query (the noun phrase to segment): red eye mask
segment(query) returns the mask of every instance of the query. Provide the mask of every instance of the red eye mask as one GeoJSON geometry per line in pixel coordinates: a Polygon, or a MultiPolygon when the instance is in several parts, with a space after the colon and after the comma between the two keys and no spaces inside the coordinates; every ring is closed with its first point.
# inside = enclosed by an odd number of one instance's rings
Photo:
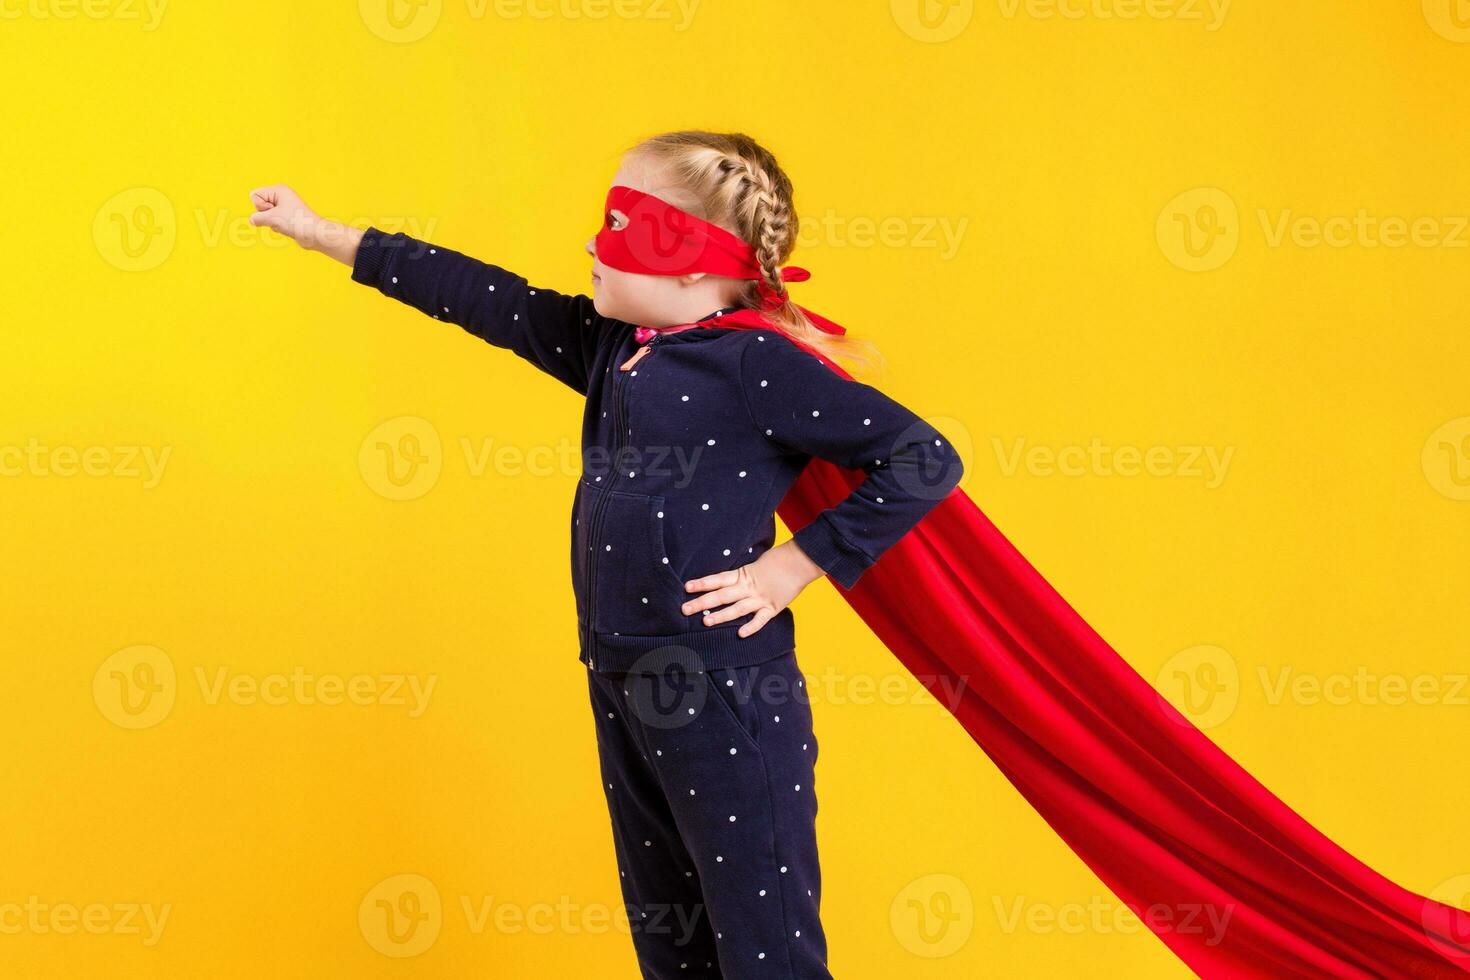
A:
{"type": "MultiPolygon", "coordinates": [[[[656,197],[627,186],[614,185],[607,194],[603,227],[595,238],[597,258],[609,267],[623,271],[658,276],[678,276],[698,272],[731,278],[757,281],[764,310],[774,309],[788,298],[774,291],[764,280],[754,249],[740,237],[656,197]],[[613,209],[627,215],[627,223],[620,229],[613,229],[613,209]]],[[[783,282],[801,282],[811,277],[808,270],[789,265],[779,270],[783,282]]],[[[824,332],[843,334],[845,328],[803,309],[808,318],[824,332]]]]}

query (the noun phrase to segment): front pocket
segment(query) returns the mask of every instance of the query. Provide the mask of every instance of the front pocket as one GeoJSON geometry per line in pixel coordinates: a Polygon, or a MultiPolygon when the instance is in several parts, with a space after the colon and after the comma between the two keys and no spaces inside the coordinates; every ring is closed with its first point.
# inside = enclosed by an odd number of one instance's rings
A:
{"type": "Polygon", "coordinates": [[[679,608],[687,598],[681,580],[675,575],[664,547],[664,498],[660,496],[598,489],[584,482],[583,508],[579,516],[581,522],[595,521],[590,559],[596,564],[592,589],[595,598],[594,627],[598,632],[649,635],[681,633],[690,629],[691,617],[686,617],[679,608]]]}
{"type": "Polygon", "coordinates": [[[760,679],[759,667],[712,669],[705,673],[709,689],[707,700],[718,702],[731,723],[744,737],[750,747],[759,752],[760,712],[755,689],[760,679]]]}

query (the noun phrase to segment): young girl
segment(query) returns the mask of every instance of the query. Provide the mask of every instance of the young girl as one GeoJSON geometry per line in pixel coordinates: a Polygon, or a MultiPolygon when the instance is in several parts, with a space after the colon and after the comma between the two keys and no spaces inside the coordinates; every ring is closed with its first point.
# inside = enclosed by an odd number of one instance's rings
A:
{"type": "Polygon", "coordinates": [[[780,267],[793,250],[797,226],[790,181],[770,153],[745,135],[683,132],[654,136],[629,149],[614,177],[598,235],[591,242],[593,297],[563,294],[449,249],[373,228],[361,231],[318,217],[285,185],[253,190],[253,220],[352,266],[352,279],[511,351],[585,396],[582,465],[569,525],[580,656],[586,667],[620,880],[644,977],[829,978],[822,924],[813,778],[817,749],[788,606],[806,585],[826,574],[847,589],[959,482],[963,466],[947,439],[905,407],[866,384],[842,377],[815,355],[853,356],[855,345],[840,327],[791,303],[784,283],[807,278],[804,270],[780,267]],[[814,455],[866,474],[849,496],[776,545],[774,509],[814,455]]]}

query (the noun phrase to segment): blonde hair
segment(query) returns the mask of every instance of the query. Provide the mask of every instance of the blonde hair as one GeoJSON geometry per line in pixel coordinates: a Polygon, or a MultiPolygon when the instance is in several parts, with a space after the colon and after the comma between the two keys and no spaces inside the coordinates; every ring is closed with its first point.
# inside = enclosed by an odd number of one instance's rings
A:
{"type": "MultiPolygon", "coordinates": [[[[763,314],[774,326],[833,360],[845,360],[869,369],[880,365],[883,358],[871,341],[821,331],[790,300],[778,271],[795,248],[798,226],[791,181],[770,152],[747,135],[687,130],[660,134],[645,139],[624,151],[627,156],[650,162],[670,183],[669,189],[658,189],[657,196],[741,237],[754,248],[766,285],[786,299],[778,307],[763,314]]],[[[758,282],[752,279],[740,294],[739,304],[746,308],[760,310],[758,282]]]]}

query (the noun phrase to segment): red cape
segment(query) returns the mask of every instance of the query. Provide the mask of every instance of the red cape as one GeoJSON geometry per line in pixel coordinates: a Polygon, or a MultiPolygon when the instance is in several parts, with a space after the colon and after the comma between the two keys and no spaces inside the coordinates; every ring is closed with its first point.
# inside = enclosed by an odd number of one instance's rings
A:
{"type": "MultiPolygon", "coordinates": [[[[1266,789],[1172,706],[1080,617],[995,527],[958,487],[864,573],[852,590],[833,585],[896,657],[943,703],[1016,788],[1091,870],[1200,977],[1440,978],[1462,980],[1470,973],[1470,913],[1410,892],[1355,859],[1266,789]],[[1195,930],[1182,927],[1191,909],[1198,917],[1195,930]]],[[[866,474],[813,457],[776,510],[792,532],[846,497],[866,474]]],[[[743,310],[702,325],[773,329],[759,314],[743,310]]],[[[833,361],[792,339],[844,377],[852,377],[833,361]]]]}

